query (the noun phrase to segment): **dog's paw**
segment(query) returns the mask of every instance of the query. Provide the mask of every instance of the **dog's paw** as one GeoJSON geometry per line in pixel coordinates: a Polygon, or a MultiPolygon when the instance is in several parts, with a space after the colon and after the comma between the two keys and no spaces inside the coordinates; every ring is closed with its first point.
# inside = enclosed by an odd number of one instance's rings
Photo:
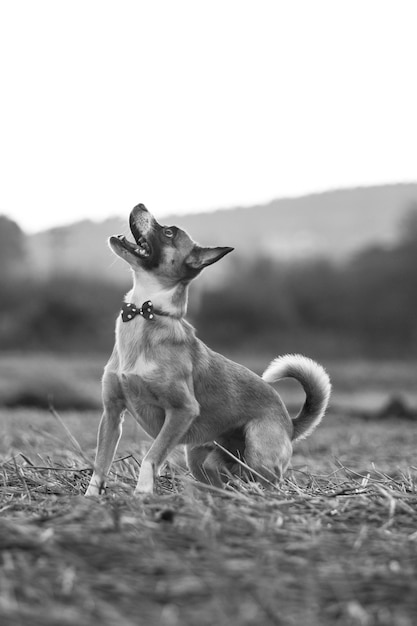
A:
{"type": "Polygon", "coordinates": [[[153,494],[154,490],[155,474],[153,464],[144,460],[141,466],[139,477],[134,493],[135,495],[148,494],[153,494]]]}
{"type": "Polygon", "coordinates": [[[91,497],[98,496],[103,493],[104,493],[104,480],[101,479],[96,476],[93,475],[90,482],[86,492],[85,492],[84,496],[87,497],[91,497]]]}
{"type": "Polygon", "coordinates": [[[84,497],[92,497],[99,496],[100,494],[100,489],[95,485],[89,485],[86,492],[85,491],[84,497]]]}
{"type": "Polygon", "coordinates": [[[151,495],[154,493],[154,489],[153,485],[137,485],[134,492],[134,496],[140,496],[151,495]]]}

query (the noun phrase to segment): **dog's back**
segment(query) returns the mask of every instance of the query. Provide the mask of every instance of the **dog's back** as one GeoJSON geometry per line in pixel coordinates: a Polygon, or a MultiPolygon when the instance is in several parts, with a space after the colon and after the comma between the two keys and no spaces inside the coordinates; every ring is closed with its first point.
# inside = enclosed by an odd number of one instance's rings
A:
{"type": "Polygon", "coordinates": [[[259,376],[247,368],[210,349],[196,337],[192,347],[193,375],[194,393],[199,404],[201,413],[192,426],[187,434],[188,440],[197,443],[201,436],[205,441],[210,441],[229,431],[240,427],[244,428],[248,422],[254,418],[259,410],[267,404],[281,422],[290,437],[292,436],[292,423],[278,393],[259,376]]]}

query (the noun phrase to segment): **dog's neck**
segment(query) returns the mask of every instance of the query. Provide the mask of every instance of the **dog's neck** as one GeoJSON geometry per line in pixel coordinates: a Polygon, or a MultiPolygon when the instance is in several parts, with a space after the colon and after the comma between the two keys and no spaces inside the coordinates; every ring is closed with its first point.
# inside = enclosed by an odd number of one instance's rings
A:
{"type": "Polygon", "coordinates": [[[138,308],[144,302],[150,300],[156,310],[159,310],[168,316],[180,319],[185,316],[187,310],[188,296],[188,285],[178,284],[173,287],[163,287],[150,273],[146,272],[136,273],[133,274],[133,288],[126,296],[125,301],[135,304],[138,308]]]}

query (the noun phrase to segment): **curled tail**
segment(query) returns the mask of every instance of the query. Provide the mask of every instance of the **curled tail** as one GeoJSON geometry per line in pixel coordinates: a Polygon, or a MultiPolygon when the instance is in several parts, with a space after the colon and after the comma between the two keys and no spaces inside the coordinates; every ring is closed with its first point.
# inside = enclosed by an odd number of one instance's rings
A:
{"type": "Polygon", "coordinates": [[[273,383],[283,378],[289,377],[294,378],[302,385],[306,394],[306,400],[298,415],[293,421],[294,430],[293,435],[293,439],[295,440],[307,437],[316,427],[320,422],[324,414],[328,404],[331,390],[331,385],[329,377],[323,367],[322,367],[310,358],[299,355],[290,355],[292,354],[279,357],[272,361],[261,377],[268,383],[273,383]]]}

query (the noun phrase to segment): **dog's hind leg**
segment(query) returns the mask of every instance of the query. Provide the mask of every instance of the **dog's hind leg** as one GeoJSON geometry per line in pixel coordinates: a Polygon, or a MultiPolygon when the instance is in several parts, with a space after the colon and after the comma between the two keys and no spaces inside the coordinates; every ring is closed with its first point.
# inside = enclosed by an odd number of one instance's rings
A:
{"type": "Polygon", "coordinates": [[[253,479],[259,481],[259,474],[269,482],[275,483],[283,477],[287,469],[291,459],[292,453],[292,446],[289,433],[276,416],[272,415],[261,419],[252,420],[246,427],[245,463],[254,470],[253,479]]]}
{"type": "Polygon", "coordinates": [[[221,477],[221,468],[223,464],[223,457],[219,450],[215,449],[213,444],[186,446],[186,461],[189,469],[194,477],[201,482],[219,487],[223,485],[221,477]]]}
{"type": "Polygon", "coordinates": [[[233,476],[240,476],[241,472],[241,467],[238,461],[243,460],[243,455],[245,447],[245,434],[242,428],[238,428],[224,434],[217,439],[218,446],[214,443],[186,447],[186,458],[188,466],[194,477],[200,481],[221,487],[226,482],[233,476]]]}
{"type": "Polygon", "coordinates": [[[112,463],[122,433],[123,413],[125,406],[124,397],[117,376],[111,373],[107,373],[103,379],[103,397],[104,411],[99,425],[96,456],[94,467],[94,471],[87,490],[85,496],[98,496],[102,491],[105,484],[105,479],[112,463]]]}
{"type": "Polygon", "coordinates": [[[213,444],[207,444],[205,445],[187,445],[185,451],[186,462],[188,467],[194,478],[202,482],[208,482],[207,474],[204,470],[204,462],[213,449],[213,444]]]}

